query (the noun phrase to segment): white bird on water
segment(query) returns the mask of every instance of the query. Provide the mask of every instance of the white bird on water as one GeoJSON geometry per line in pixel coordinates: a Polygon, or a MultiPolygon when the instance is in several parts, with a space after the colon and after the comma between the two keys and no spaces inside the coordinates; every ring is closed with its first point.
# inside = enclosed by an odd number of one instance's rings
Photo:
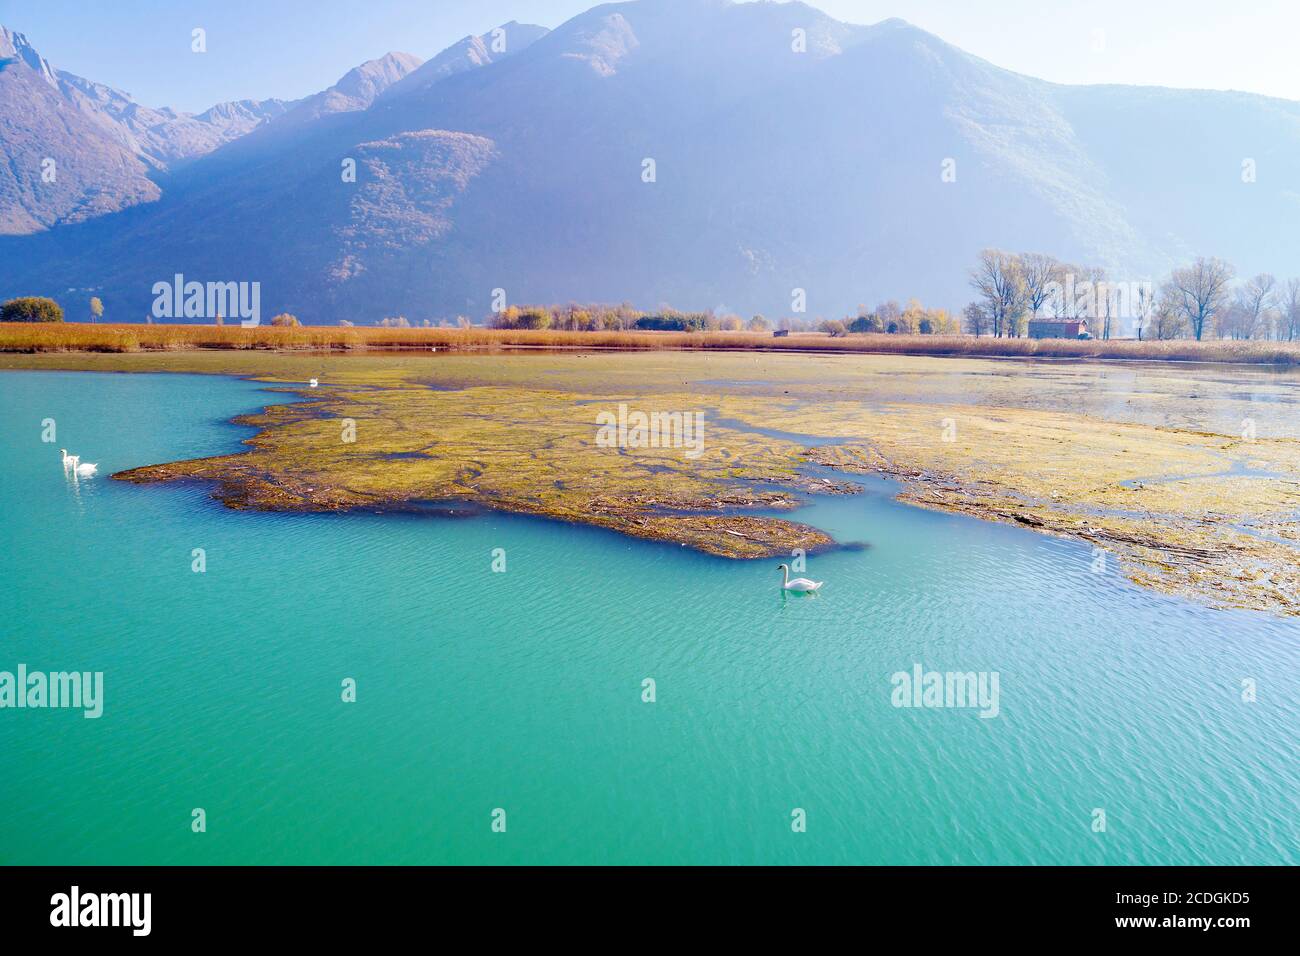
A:
{"type": "Polygon", "coordinates": [[[82,477],[88,477],[96,473],[97,469],[97,463],[81,463],[78,455],[69,455],[66,449],[60,449],[62,456],[62,460],[65,471],[70,470],[77,476],[82,477]]]}
{"type": "Polygon", "coordinates": [[[782,564],[777,568],[783,571],[783,590],[804,593],[810,593],[815,592],[821,588],[824,582],[815,582],[806,578],[800,578],[790,579],[788,565],[782,564]]]}

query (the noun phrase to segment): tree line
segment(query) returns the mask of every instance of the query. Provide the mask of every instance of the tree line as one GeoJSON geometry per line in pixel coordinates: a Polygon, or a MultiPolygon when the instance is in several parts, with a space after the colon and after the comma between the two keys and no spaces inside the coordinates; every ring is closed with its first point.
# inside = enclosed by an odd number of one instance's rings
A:
{"type": "Polygon", "coordinates": [[[1292,342],[1300,338],[1300,277],[1281,283],[1272,274],[1261,273],[1234,285],[1235,269],[1222,259],[1202,257],[1172,271],[1157,287],[1152,281],[1116,281],[1101,267],[1072,265],[1042,253],[1013,253],[986,248],[969,274],[969,283],[978,296],[963,309],[963,328],[968,334],[1015,337],[1027,334],[1028,323],[1034,320],[1087,321],[1093,336],[1108,339],[1121,332],[1126,321],[1140,337],[1160,340],[1215,337],[1243,340],[1261,338],[1292,342]]]}
{"type": "MultiPolygon", "coordinates": [[[[579,331],[815,331],[835,336],[866,333],[929,334],[969,334],[977,336],[1018,337],[1028,334],[1031,320],[1087,321],[1090,335],[1106,340],[1131,328],[1139,337],[1161,340],[1192,338],[1300,340],[1300,277],[1282,281],[1264,272],[1234,284],[1236,270],[1222,259],[1202,257],[1172,271],[1158,286],[1149,280],[1123,281],[1112,278],[1103,267],[1074,265],[1044,253],[1013,253],[985,248],[967,277],[976,297],[957,316],[942,308],[926,308],[914,297],[903,306],[893,299],[869,309],[859,304],[855,315],[831,320],[790,316],[775,320],[711,311],[683,311],[667,306],[643,311],[626,302],[619,304],[512,305],[487,317],[492,328],[579,331]]],[[[0,303],[0,321],[63,322],[63,310],[52,299],[26,296],[0,303]]],[[[383,327],[410,328],[414,324],[403,316],[392,316],[375,323],[383,327]]],[[[96,322],[105,314],[101,299],[90,298],[89,317],[96,322]]],[[[297,318],[284,313],[271,319],[273,325],[298,325],[297,318]]],[[[451,327],[450,321],[423,319],[421,326],[451,327]]],[[[463,314],[454,323],[464,329],[473,325],[463,314]]]]}
{"type": "Polygon", "coordinates": [[[759,313],[746,320],[737,314],[708,311],[683,311],[664,306],[654,310],[640,310],[627,303],[616,305],[587,304],[510,306],[488,318],[487,324],[494,328],[577,331],[658,331],[727,332],[738,331],[767,332],[777,330],[796,332],[818,331],[837,336],[853,333],[880,332],[922,334],[954,334],[960,331],[960,323],[945,309],[926,309],[913,298],[903,307],[891,299],[871,310],[859,305],[857,315],[841,319],[807,318],[792,316],[771,320],[759,313]]]}
{"type": "Polygon", "coordinates": [[[493,328],[575,331],[632,331],[636,330],[677,331],[768,331],[773,327],[763,316],[757,315],[746,321],[733,314],[718,315],[710,311],[684,312],[666,306],[655,310],[640,310],[627,303],[616,305],[570,303],[566,305],[538,305],[510,306],[490,316],[487,323],[493,328]]]}

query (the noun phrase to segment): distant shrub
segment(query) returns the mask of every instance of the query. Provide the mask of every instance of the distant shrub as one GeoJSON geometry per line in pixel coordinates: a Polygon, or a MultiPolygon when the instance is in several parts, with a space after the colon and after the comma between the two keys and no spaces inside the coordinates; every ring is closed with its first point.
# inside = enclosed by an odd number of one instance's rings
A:
{"type": "Polygon", "coordinates": [[[52,299],[41,297],[19,297],[7,301],[0,305],[0,321],[11,322],[64,322],[63,309],[52,299]]]}
{"type": "Polygon", "coordinates": [[[674,311],[666,311],[659,314],[644,315],[636,319],[632,327],[639,329],[657,331],[703,331],[706,327],[706,315],[702,313],[681,313],[674,311]]]}
{"type": "Polygon", "coordinates": [[[551,313],[547,309],[529,306],[520,310],[515,324],[515,328],[530,330],[544,330],[550,328],[552,321],[551,313]]]}
{"type": "Polygon", "coordinates": [[[634,328],[642,330],[655,331],[685,331],[687,327],[685,320],[679,318],[654,315],[655,316],[643,316],[635,321],[634,328]]]}
{"type": "Polygon", "coordinates": [[[297,327],[301,325],[300,321],[294,316],[288,313],[281,313],[272,318],[270,324],[276,327],[297,327]]]}

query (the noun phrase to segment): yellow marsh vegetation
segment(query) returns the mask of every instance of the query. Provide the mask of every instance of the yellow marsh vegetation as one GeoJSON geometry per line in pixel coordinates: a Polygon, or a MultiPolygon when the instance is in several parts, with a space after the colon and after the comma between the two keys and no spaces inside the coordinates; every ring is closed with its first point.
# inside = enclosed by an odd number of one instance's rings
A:
{"type": "Polygon", "coordinates": [[[834,337],[819,333],[794,333],[781,339],[761,332],[697,332],[509,330],[482,328],[397,328],[318,326],[244,328],[239,326],[47,323],[0,323],[0,352],[27,353],[69,351],[114,352],[167,351],[198,349],[239,350],[489,350],[498,348],[618,349],[625,350],[743,350],[979,356],[1187,361],[1288,365],[1300,365],[1300,343],[1257,341],[1132,341],[1000,339],[965,336],[862,334],[834,337]]]}

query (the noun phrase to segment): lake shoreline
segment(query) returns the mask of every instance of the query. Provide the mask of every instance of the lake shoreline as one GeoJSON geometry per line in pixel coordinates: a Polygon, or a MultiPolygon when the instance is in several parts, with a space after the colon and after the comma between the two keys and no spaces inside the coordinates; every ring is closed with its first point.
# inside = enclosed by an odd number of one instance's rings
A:
{"type": "Polygon", "coordinates": [[[275,351],[322,354],[452,352],[530,352],[706,351],[808,354],[860,354],[1069,361],[1206,363],[1282,367],[1300,366],[1300,343],[1258,340],[1105,340],[1002,338],[949,335],[858,333],[836,336],[815,332],[801,332],[778,338],[767,332],[579,331],[466,328],[384,328],[357,326],[238,327],[234,326],[64,323],[0,323],[0,354],[117,353],[209,351],[275,351]]]}
{"type": "Polygon", "coordinates": [[[1292,420],[1281,405],[1295,400],[1290,377],[1244,385],[1220,367],[1203,371],[1145,368],[1131,372],[1171,404],[1183,390],[1201,394],[1219,419],[1170,426],[1154,424],[1183,408],[1127,404],[1121,420],[1083,413],[1072,391],[1103,374],[1077,364],[966,362],[898,356],[768,356],[680,351],[667,353],[441,355],[435,361],[393,355],[330,357],[248,352],[31,357],[28,366],[73,365],[88,369],[201,371],[246,378],[299,399],[235,422],[260,429],[237,455],[143,466],[113,476],[129,481],[215,481],[217,498],[234,508],[309,512],[408,509],[412,501],[443,500],[600,527],[739,560],[836,550],[832,536],[782,517],[746,515],[743,511],[793,512],[803,495],[828,490],[801,473],[810,464],[836,468],[841,475],[885,475],[899,481],[898,501],[917,507],[959,513],[1085,543],[1140,585],[1212,605],[1300,615],[1294,587],[1300,457],[1295,436],[1244,441],[1226,432],[1239,415],[1283,414],[1265,430],[1292,420]],[[603,406],[631,400],[650,408],[703,409],[709,424],[710,454],[695,462],[670,449],[600,449],[592,446],[595,416],[603,406]],[[339,423],[353,420],[361,443],[340,445],[339,423]],[[948,401],[934,389],[954,377],[965,382],[948,401]],[[304,386],[304,378],[319,376],[320,390],[304,386]]]}

